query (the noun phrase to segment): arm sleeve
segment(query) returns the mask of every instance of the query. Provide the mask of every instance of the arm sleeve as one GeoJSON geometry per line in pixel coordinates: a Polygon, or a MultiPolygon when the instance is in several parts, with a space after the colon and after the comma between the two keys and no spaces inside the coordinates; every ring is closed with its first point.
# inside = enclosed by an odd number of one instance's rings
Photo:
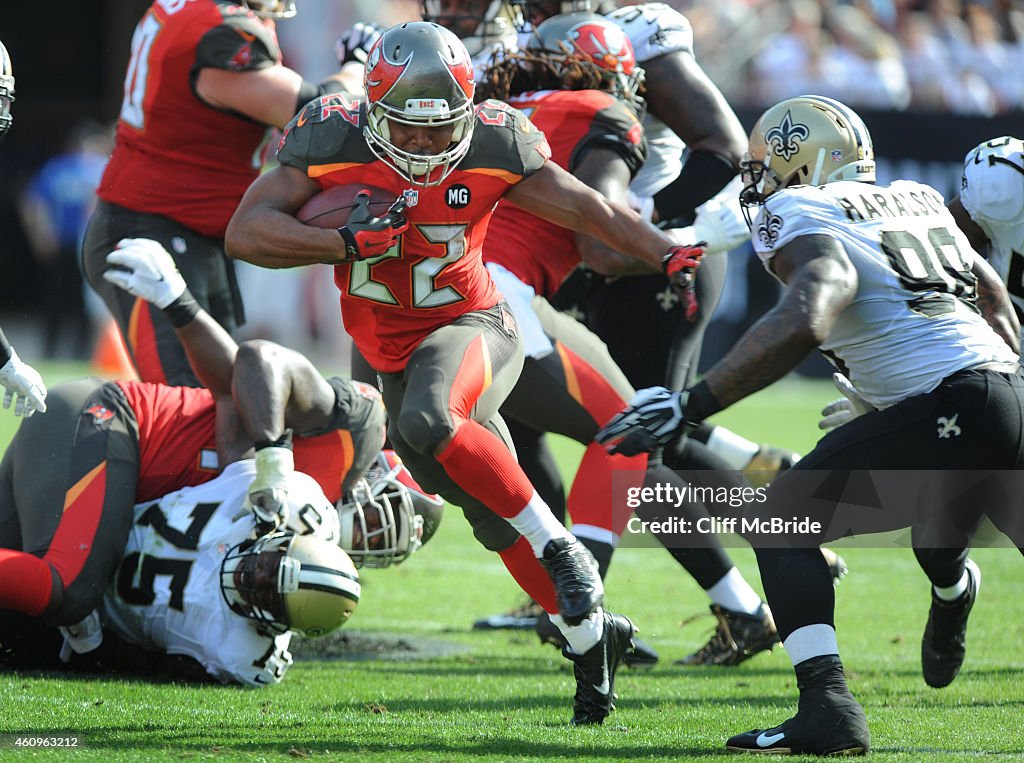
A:
{"type": "Polygon", "coordinates": [[[224,18],[223,22],[205,33],[196,47],[196,56],[192,71],[193,79],[201,68],[215,68],[233,71],[246,71],[267,68],[280,62],[281,56],[275,35],[255,18],[245,14],[236,14],[224,18]]]}

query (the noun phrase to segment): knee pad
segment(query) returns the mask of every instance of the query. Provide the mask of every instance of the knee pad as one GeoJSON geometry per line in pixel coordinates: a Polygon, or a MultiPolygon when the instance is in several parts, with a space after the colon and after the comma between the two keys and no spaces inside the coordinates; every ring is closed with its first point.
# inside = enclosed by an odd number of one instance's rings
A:
{"type": "Polygon", "coordinates": [[[401,410],[395,424],[400,438],[406,442],[412,449],[421,454],[432,455],[439,443],[454,432],[453,427],[442,418],[421,409],[409,408],[401,410]]]}

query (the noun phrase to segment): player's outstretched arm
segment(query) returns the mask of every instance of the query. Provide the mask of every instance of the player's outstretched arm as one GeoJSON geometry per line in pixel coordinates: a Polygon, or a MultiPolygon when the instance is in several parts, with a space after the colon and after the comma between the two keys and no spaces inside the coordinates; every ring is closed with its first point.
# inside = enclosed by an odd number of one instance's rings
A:
{"type": "Polygon", "coordinates": [[[977,279],[977,305],[986,321],[991,327],[1010,347],[1016,353],[1020,354],[1020,323],[1005,285],[992,266],[976,252],[970,252],[973,260],[971,269],[977,279]]]}
{"type": "Polygon", "coordinates": [[[225,329],[196,302],[189,291],[170,254],[155,239],[121,239],[114,251],[107,255],[107,261],[112,267],[103,272],[104,279],[163,310],[171,322],[192,366],[200,380],[217,398],[230,396],[232,371],[237,345],[225,329]]]}

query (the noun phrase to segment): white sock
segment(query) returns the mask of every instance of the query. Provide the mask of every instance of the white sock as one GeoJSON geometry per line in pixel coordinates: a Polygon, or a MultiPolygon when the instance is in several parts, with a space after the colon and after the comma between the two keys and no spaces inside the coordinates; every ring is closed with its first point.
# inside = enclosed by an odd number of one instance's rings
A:
{"type": "Polygon", "coordinates": [[[808,659],[824,655],[839,655],[835,629],[827,624],[813,624],[796,629],[785,640],[783,644],[794,666],[808,659]]]}
{"type": "Polygon", "coordinates": [[[959,581],[952,586],[944,587],[933,586],[933,590],[938,598],[944,601],[954,601],[960,598],[967,590],[969,581],[966,568],[959,581]]]}
{"type": "Polygon", "coordinates": [[[715,426],[712,430],[707,442],[708,448],[727,462],[734,469],[741,470],[747,467],[760,448],[758,444],[744,438],[721,426],[715,426]]]}
{"type": "Polygon", "coordinates": [[[705,591],[713,603],[730,610],[747,614],[754,614],[759,611],[762,600],[746,581],[736,568],[732,567],[719,581],[705,591]]]}
{"type": "Polygon", "coordinates": [[[516,516],[507,520],[522,535],[528,540],[536,557],[541,558],[544,548],[549,541],[556,538],[564,538],[575,540],[574,536],[555,518],[550,509],[535,490],[529,502],[516,516]]]}
{"type": "Polygon", "coordinates": [[[570,626],[566,624],[561,616],[557,614],[550,616],[551,621],[556,625],[569,644],[573,652],[577,654],[583,654],[588,651],[600,641],[603,635],[604,625],[603,609],[599,607],[577,626],[570,626]]]}

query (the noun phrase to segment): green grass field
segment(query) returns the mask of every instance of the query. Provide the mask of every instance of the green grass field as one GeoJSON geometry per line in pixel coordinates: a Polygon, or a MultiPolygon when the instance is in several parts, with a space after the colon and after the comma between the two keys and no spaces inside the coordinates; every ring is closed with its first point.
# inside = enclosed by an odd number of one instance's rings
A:
{"type": "MultiPolygon", "coordinates": [[[[521,596],[497,559],[476,545],[459,513],[452,511],[436,538],[405,566],[365,572],[361,605],[341,635],[364,657],[366,644],[385,644],[383,659],[299,659],[280,686],[262,690],[0,674],[0,733],[75,733],[82,738],[79,752],[0,749],[0,759],[19,759],[32,755],[116,761],[165,759],[483,761],[570,760],[598,761],[685,760],[726,756],[724,741],[731,733],[779,723],[795,711],[796,689],[788,659],[781,648],[736,668],[684,669],[671,665],[707,638],[710,618],[681,628],[683,618],[707,609],[705,597],[664,551],[624,547],[616,557],[607,582],[607,603],[635,620],[645,638],[662,653],[661,665],[649,672],[619,672],[617,709],[601,728],[569,728],[574,685],[569,665],[552,648],[539,646],[533,634],[471,632],[473,619],[518,603],[521,596]]],[[[919,646],[928,608],[928,587],[909,550],[846,548],[851,573],[837,590],[837,627],[852,690],[865,707],[872,728],[875,759],[882,761],[1024,760],[1024,601],[1021,596],[1022,558],[1015,550],[981,549],[974,554],[984,572],[983,590],[972,616],[966,665],[954,685],[939,691],[928,688],[920,677],[919,646]]],[[[816,439],[816,411],[834,395],[826,383],[787,382],[718,418],[753,438],[807,450],[816,439]]],[[[752,551],[745,548],[732,551],[740,570],[760,588],[752,551]]],[[[0,411],[0,443],[6,443],[17,424],[9,412],[0,411]]],[[[565,467],[571,471],[577,447],[558,443],[565,467]]],[[[50,383],[78,369],[43,366],[50,383]]]]}

